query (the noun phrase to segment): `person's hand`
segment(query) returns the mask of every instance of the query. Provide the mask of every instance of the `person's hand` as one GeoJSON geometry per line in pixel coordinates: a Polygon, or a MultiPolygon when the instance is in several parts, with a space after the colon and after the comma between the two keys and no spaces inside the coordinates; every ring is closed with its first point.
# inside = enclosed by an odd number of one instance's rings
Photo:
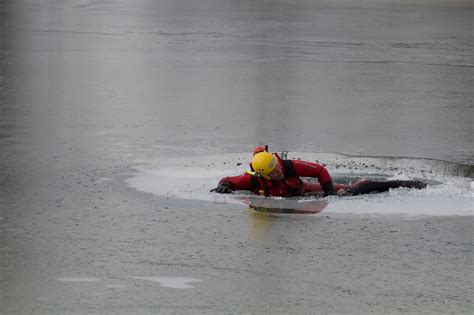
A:
{"type": "Polygon", "coordinates": [[[335,193],[332,181],[330,181],[326,183],[322,185],[321,185],[323,189],[324,193],[324,197],[331,195],[335,195],[335,193]]]}
{"type": "Polygon", "coordinates": [[[214,192],[223,194],[227,194],[232,192],[232,191],[227,183],[221,183],[223,184],[219,184],[216,188],[210,190],[210,192],[214,192]]]}
{"type": "Polygon", "coordinates": [[[356,193],[355,192],[354,190],[350,188],[345,188],[347,189],[341,189],[337,191],[337,195],[342,196],[352,196],[356,193]]]}

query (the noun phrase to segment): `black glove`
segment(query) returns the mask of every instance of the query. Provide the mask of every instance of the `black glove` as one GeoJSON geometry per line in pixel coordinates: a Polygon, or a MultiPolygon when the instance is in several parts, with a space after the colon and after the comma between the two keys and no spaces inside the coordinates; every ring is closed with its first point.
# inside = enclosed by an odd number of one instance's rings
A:
{"type": "Polygon", "coordinates": [[[225,183],[221,183],[215,188],[210,190],[210,192],[214,192],[218,193],[227,194],[232,192],[231,188],[230,188],[229,184],[225,183]]]}
{"type": "Polygon", "coordinates": [[[335,193],[332,181],[330,181],[321,186],[322,187],[324,192],[324,196],[332,195],[336,194],[335,193]]]}

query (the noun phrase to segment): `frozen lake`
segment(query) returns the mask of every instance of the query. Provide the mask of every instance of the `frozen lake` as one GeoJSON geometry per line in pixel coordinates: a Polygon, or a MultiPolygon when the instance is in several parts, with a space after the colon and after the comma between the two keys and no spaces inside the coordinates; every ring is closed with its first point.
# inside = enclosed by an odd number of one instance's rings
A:
{"type": "MultiPolygon", "coordinates": [[[[111,1],[5,0],[0,6],[0,313],[230,313],[307,313],[318,310],[324,313],[459,313],[472,311],[473,140],[473,5],[468,1],[388,1],[364,0],[353,6],[343,1],[247,1],[213,0],[111,1]],[[323,212],[312,215],[265,213],[247,209],[253,201],[243,194],[224,196],[207,193],[221,177],[245,172],[253,147],[267,143],[274,152],[289,151],[290,157],[324,162],[335,179],[378,178],[418,178],[430,184],[426,190],[395,189],[379,195],[303,200],[304,206],[318,206],[323,212]]],[[[271,200],[285,209],[298,201],[271,200]]]]}

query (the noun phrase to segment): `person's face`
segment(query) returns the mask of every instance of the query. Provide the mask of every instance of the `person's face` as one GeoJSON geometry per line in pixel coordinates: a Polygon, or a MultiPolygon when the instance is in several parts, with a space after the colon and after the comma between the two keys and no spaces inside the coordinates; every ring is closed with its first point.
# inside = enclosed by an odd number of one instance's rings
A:
{"type": "Polygon", "coordinates": [[[281,165],[277,162],[276,166],[275,167],[268,175],[272,180],[280,180],[284,178],[284,176],[281,165]]]}

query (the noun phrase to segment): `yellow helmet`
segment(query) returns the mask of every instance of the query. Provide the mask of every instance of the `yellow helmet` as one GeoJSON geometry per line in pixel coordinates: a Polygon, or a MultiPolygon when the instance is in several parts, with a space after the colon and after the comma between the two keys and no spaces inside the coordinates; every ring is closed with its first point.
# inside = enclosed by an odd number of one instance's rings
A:
{"type": "Polygon", "coordinates": [[[253,156],[251,163],[250,163],[253,170],[256,173],[267,179],[271,178],[267,175],[272,172],[276,166],[278,162],[277,158],[272,154],[267,152],[259,152],[253,156]]]}

